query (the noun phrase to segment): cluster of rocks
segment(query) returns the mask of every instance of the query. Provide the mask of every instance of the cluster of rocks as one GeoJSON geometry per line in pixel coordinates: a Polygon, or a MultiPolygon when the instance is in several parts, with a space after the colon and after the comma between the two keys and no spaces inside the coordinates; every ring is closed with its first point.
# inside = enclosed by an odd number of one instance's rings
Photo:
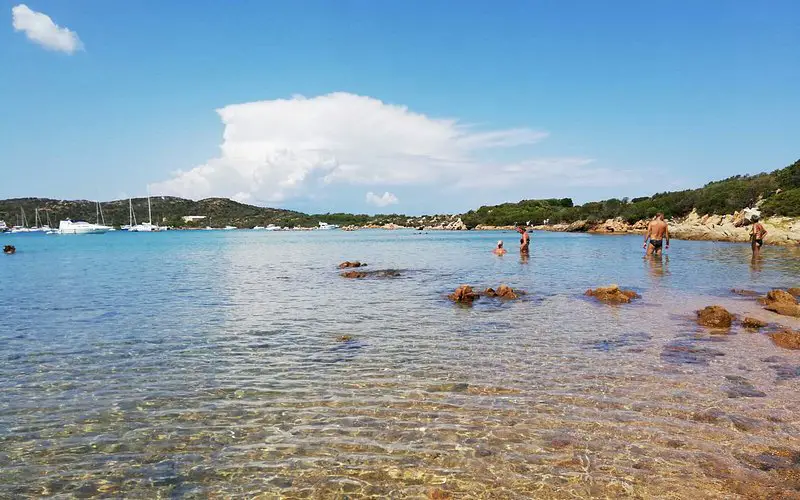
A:
{"type": "Polygon", "coordinates": [[[467,304],[471,304],[477,299],[483,296],[491,298],[498,298],[511,300],[516,299],[521,295],[526,293],[521,290],[515,290],[508,286],[501,284],[496,290],[492,288],[488,288],[482,292],[476,292],[471,285],[462,285],[456,288],[454,292],[448,295],[449,299],[457,303],[467,304]]]}
{"type": "Polygon", "coordinates": [[[586,296],[592,297],[604,303],[617,304],[628,303],[635,299],[640,298],[640,295],[631,290],[621,290],[618,285],[614,284],[606,287],[599,287],[595,289],[590,289],[585,292],[586,296]]]}
{"type": "Polygon", "coordinates": [[[15,253],[17,251],[16,250],[15,246],[11,245],[5,245],[3,249],[4,254],[10,255],[15,253]]]}
{"type": "MultiPolygon", "coordinates": [[[[766,310],[787,316],[800,317],[800,306],[797,299],[800,294],[800,288],[791,288],[787,291],[777,289],[769,291],[766,296],[758,299],[766,310]]],[[[714,304],[696,312],[697,322],[700,326],[716,329],[719,333],[723,333],[733,325],[737,317],[721,306],[714,304]]],[[[767,333],[775,345],[788,349],[800,350],[800,332],[785,328],[767,333]]],[[[740,322],[743,327],[752,330],[762,329],[769,326],[765,321],[752,317],[746,317],[740,322]]],[[[747,296],[752,296],[756,293],[745,290],[732,290],[737,294],[747,296]]]]}

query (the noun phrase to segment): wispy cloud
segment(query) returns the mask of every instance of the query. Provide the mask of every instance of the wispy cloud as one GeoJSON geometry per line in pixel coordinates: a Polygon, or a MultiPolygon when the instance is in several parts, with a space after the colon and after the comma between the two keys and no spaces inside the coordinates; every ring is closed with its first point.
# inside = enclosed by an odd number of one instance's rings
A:
{"type": "Polygon", "coordinates": [[[65,27],[60,27],[46,14],[34,11],[24,4],[20,4],[12,7],[12,25],[15,31],[23,31],[29,40],[47,49],[72,54],[77,51],[83,49],[83,45],[77,34],[65,27]]]}
{"type": "Polygon", "coordinates": [[[385,207],[389,205],[396,204],[400,201],[394,194],[386,191],[383,195],[379,196],[370,191],[366,195],[366,202],[372,205],[379,207],[385,207]]]}

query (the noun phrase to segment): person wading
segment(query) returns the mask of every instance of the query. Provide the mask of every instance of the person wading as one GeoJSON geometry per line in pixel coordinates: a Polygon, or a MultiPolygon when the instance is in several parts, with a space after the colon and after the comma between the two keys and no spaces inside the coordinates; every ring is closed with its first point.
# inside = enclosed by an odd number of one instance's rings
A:
{"type": "Polygon", "coordinates": [[[763,240],[767,233],[767,231],[763,225],[759,221],[759,216],[755,216],[751,219],[754,223],[751,229],[750,236],[752,251],[754,257],[760,255],[760,250],[764,243],[763,240]]]}
{"type": "Polygon", "coordinates": [[[520,252],[523,254],[528,254],[529,252],[530,241],[530,237],[525,228],[521,226],[517,226],[517,232],[521,234],[520,243],[520,252]]]}
{"type": "Polygon", "coordinates": [[[646,248],[646,255],[650,256],[654,254],[660,256],[662,253],[665,237],[666,239],[666,249],[669,249],[670,239],[668,225],[664,219],[663,213],[658,213],[654,219],[649,223],[647,231],[645,235],[645,242],[643,248],[646,248]]]}

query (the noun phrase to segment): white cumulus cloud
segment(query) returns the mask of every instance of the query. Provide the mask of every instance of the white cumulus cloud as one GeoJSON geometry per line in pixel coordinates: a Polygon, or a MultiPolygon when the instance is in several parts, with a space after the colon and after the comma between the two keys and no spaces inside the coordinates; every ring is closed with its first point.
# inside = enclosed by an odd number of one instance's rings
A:
{"type": "MultiPolygon", "coordinates": [[[[224,125],[220,154],[201,165],[174,173],[171,178],[149,186],[154,194],[173,195],[196,199],[214,196],[222,196],[257,204],[273,204],[296,200],[317,199],[339,186],[406,186],[455,189],[519,187],[520,183],[540,181],[561,185],[564,181],[578,185],[625,180],[622,176],[592,166],[592,160],[580,158],[522,159],[516,162],[491,160],[520,152],[547,137],[547,133],[527,128],[515,128],[487,130],[452,119],[430,117],[374,98],[345,93],[334,93],[311,98],[297,97],[230,105],[217,110],[224,125]]],[[[378,197],[373,193],[366,201],[379,207],[398,202],[390,192],[378,197]]]]}
{"type": "Polygon", "coordinates": [[[83,47],[82,43],[77,34],[67,28],[58,26],[49,16],[43,13],[34,11],[24,4],[20,4],[12,7],[12,25],[15,31],[23,31],[28,39],[48,49],[72,54],[83,47]]]}
{"type": "Polygon", "coordinates": [[[385,192],[382,196],[379,196],[370,191],[366,195],[366,202],[372,205],[379,207],[385,207],[389,205],[396,204],[399,202],[398,198],[393,194],[389,192],[385,192]]]}

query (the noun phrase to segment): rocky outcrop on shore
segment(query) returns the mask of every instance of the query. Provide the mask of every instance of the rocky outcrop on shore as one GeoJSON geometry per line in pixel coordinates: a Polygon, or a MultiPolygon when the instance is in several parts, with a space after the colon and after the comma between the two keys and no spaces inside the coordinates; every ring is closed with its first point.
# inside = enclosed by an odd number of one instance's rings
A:
{"type": "MultiPolygon", "coordinates": [[[[744,242],[750,242],[750,221],[745,215],[745,211],[724,215],[700,215],[694,210],[687,217],[669,220],[670,236],[675,239],[744,242]]],[[[593,223],[583,220],[568,224],[536,225],[534,229],[547,231],[566,232],[587,232],[605,234],[644,234],[650,220],[640,220],[632,225],[620,218],[606,220],[601,223],[593,223]]],[[[764,243],[778,245],[800,245],[800,218],[778,217],[771,217],[761,220],[767,232],[764,243]]]]}

